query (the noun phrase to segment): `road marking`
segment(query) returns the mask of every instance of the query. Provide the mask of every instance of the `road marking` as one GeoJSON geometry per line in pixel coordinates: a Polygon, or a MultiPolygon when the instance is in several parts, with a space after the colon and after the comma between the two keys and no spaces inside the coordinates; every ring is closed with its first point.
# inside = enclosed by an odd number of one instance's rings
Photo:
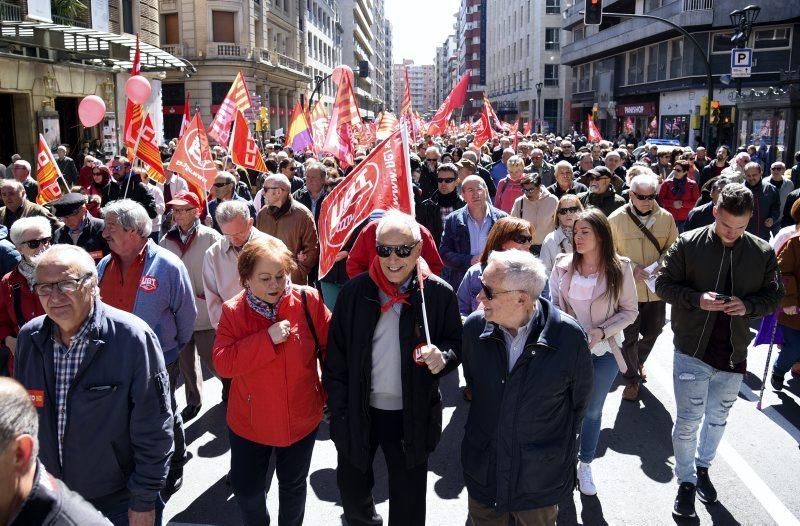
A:
{"type": "MultiPolygon", "coordinates": [[[[718,453],[729,466],[771,517],[781,526],[800,526],[800,522],[749,465],[723,437],[718,448],[718,453]]],[[[669,373],[653,361],[647,368],[648,380],[653,379],[674,396],[674,389],[671,371],[669,373]]]]}

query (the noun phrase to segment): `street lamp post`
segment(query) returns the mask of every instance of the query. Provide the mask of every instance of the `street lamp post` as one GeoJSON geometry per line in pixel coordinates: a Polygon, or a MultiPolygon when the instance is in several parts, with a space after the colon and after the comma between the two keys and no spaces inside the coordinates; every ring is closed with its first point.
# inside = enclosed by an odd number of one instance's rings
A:
{"type": "Polygon", "coordinates": [[[541,136],[542,132],[542,119],[541,121],[542,110],[541,106],[542,104],[541,95],[543,86],[543,82],[538,82],[535,86],[537,94],[537,110],[538,132],[541,136]]]}
{"type": "MultiPolygon", "coordinates": [[[[740,49],[746,46],[750,36],[752,28],[760,13],[761,8],[754,5],[749,5],[742,9],[733,11],[729,14],[734,33],[730,40],[736,47],[736,49],[740,49]]],[[[741,96],[742,79],[737,77],[737,96],[741,96]]]]}

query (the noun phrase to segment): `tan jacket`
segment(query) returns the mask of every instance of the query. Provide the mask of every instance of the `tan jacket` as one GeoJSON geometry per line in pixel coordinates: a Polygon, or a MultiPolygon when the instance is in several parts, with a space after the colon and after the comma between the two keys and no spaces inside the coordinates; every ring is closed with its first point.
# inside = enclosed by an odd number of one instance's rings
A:
{"type": "MultiPolygon", "coordinates": [[[[21,210],[17,210],[17,219],[28,217],[41,216],[47,218],[51,225],[51,229],[53,233],[64,224],[60,221],[45,207],[27,200],[25,200],[22,205],[21,210]]],[[[0,209],[0,224],[5,224],[6,219],[7,207],[3,205],[0,209]]]]}
{"type": "Polygon", "coordinates": [[[295,257],[301,253],[305,254],[305,261],[297,260],[298,268],[291,274],[292,282],[299,285],[306,285],[308,281],[308,276],[317,265],[319,260],[319,247],[317,234],[313,216],[307,208],[294,200],[289,196],[285,204],[276,211],[271,207],[265,206],[258,212],[256,220],[256,226],[260,231],[273,236],[284,242],[295,257]]]}
{"type": "Polygon", "coordinates": [[[559,201],[557,197],[541,186],[540,194],[538,199],[534,200],[529,199],[524,195],[517,198],[514,203],[511,212],[510,216],[521,218],[527,221],[535,227],[535,232],[533,238],[533,245],[541,245],[548,234],[555,229],[554,221],[554,217],[559,201]]]}
{"type": "Polygon", "coordinates": [[[778,255],[777,259],[785,289],[785,294],[781,302],[781,310],[779,316],[779,324],[796,330],[800,330],[800,314],[788,315],[782,309],[784,307],[798,307],[800,300],[798,297],[800,290],[798,283],[800,283],[800,237],[796,236],[792,236],[783,246],[778,255]]]}
{"type": "MultiPolygon", "coordinates": [[[[617,253],[630,259],[633,264],[646,267],[660,259],[662,255],[627,214],[628,204],[614,211],[608,218],[610,224],[617,253]]],[[[664,254],[677,238],[678,234],[676,225],[672,215],[655,204],[652,215],[656,218],[650,230],[660,245],[664,254]]],[[[645,302],[660,301],[659,297],[648,289],[646,284],[642,281],[636,280],[638,302],[645,302]]]]}

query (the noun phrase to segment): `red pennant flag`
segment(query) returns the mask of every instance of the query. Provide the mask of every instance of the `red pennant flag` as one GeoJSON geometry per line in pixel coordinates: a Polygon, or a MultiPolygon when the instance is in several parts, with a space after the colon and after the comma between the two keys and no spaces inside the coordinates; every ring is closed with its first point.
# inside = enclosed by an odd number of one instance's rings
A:
{"type": "Polygon", "coordinates": [[[39,187],[39,192],[36,200],[37,204],[44,205],[62,198],[62,192],[57,180],[62,176],[48,145],[42,134],[40,134],[39,138],[37,158],[37,180],[39,187]]]}
{"type": "Polygon", "coordinates": [[[334,69],[333,78],[338,84],[337,93],[326,137],[322,149],[322,153],[329,153],[339,160],[340,165],[343,169],[354,165],[355,147],[353,137],[352,127],[360,124],[361,120],[352,84],[354,78],[352,70],[346,66],[338,66],[334,69]]]}
{"type": "MultiPolygon", "coordinates": [[[[135,147],[144,116],[144,109],[142,105],[136,104],[129,99],[127,99],[124,123],[124,143],[127,149],[127,153],[129,160],[133,161],[133,151],[135,147]]],[[[131,72],[131,76],[139,75],[141,70],[140,61],[139,33],[136,33],[136,44],[133,63],[131,72]]]]}
{"type": "Polygon", "coordinates": [[[261,172],[267,172],[268,170],[263,159],[247,122],[242,112],[237,109],[235,113],[235,119],[233,127],[233,131],[230,141],[230,153],[233,161],[236,165],[261,172]]]}
{"type": "Polygon", "coordinates": [[[227,147],[230,137],[231,128],[235,115],[236,109],[243,111],[252,107],[252,103],[248,89],[242,72],[240,71],[237,75],[226,96],[222,104],[216,114],[208,130],[208,136],[215,140],[223,146],[227,147]]]}
{"type": "Polygon", "coordinates": [[[428,133],[432,135],[440,135],[444,133],[449,119],[453,111],[463,105],[465,100],[470,79],[470,74],[468,71],[460,80],[440,106],[430,123],[428,127],[428,133]]]}
{"type": "Polygon", "coordinates": [[[195,193],[205,202],[205,196],[213,184],[217,173],[210,151],[204,126],[198,112],[191,122],[185,133],[180,139],[168,166],[168,170],[178,173],[187,181],[191,191],[195,193]]]}
{"type": "Polygon", "coordinates": [[[324,106],[322,102],[318,101],[314,106],[311,112],[309,119],[311,127],[314,151],[317,156],[321,151],[325,141],[330,120],[327,114],[324,106]]]}
{"type": "Polygon", "coordinates": [[[184,134],[191,121],[190,93],[188,91],[185,100],[184,109],[184,113],[182,119],[179,137],[184,134]]]}
{"type": "Polygon", "coordinates": [[[481,111],[481,116],[474,140],[474,144],[479,147],[492,138],[497,136],[497,134],[492,126],[491,115],[495,113],[491,109],[491,104],[488,99],[484,95],[484,105],[482,113],[481,111]]]}
{"type": "Polygon", "coordinates": [[[598,129],[591,116],[587,116],[588,126],[588,138],[589,142],[596,143],[602,141],[601,135],[598,129]]]}
{"type": "Polygon", "coordinates": [[[155,180],[163,184],[166,180],[161,157],[157,143],[155,130],[149,113],[145,115],[144,122],[141,128],[139,138],[133,152],[133,157],[139,159],[146,165],[152,169],[150,172],[156,174],[155,180]]]}
{"type": "Polygon", "coordinates": [[[411,186],[410,161],[408,143],[402,131],[398,130],[376,147],[324,200],[321,208],[318,229],[320,245],[319,277],[323,277],[331,270],[337,255],[347,241],[355,226],[368,217],[374,209],[396,209],[413,215],[413,197],[411,186]]]}

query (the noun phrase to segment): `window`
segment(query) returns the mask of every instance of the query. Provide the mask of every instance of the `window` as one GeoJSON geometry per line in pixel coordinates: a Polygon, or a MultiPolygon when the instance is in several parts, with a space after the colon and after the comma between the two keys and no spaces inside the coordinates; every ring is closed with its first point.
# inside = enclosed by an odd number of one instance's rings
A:
{"type": "Polygon", "coordinates": [[[234,12],[218,11],[212,11],[213,42],[235,43],[234,18],[234,12]]]}
{"type": "Polygon", "coordinates": [[[628,68],[627,83],[628,85],[635,84],[639,84],[644,82],[644,73],[645,51],[644,47],[628,53],[628,68]]]}
{"type": "Polygon", "coordinates": [[[725,32],[721,33],[714,33],[712,39],[712,53],[729,53],[734,46],[730,39],[731,39],[732,33],[730,32],[725,32]]]}
{"type": "Polygon", "coordinates": [[[123,32],[131,34],[135,33],[133,23],[133,4],[132,0],[121,0],[122,22],[122,26],[123,32]]]}
{"type": "Polygon", "coordinates": [[[542,123],[545,131],[558,129],[559,111],[560,99],[544,99],[543,104],[542,118],[544,122],[542,123]]]}
{"type": "Polygon", "coordinates": [[[222,104],[232,84],[233,83],[227,82],[211,82],[212,94],[212,105],[217,105],[222,104]]]}
{"type": "Polygon", "coordinates": [[[659,44],[647,47],[648,64],[647,67],[647,82],[652,82],[666,79],[667,53],[668,46],[666,42],[659,44]]]}
{"type": "Polygon", "coordinates": [[[572,34],[573,38],[573,42],[577,42],[584,39],[585,35],[585,26],[581,26],[574,29],[573,28],[572,34]]]}
{"type": "Polygon", "coordinates": [[[684,63],[683,58],[683,48],[684,44],[683,37],[670,41],[671,53],[669,71],[669,78],[676,78],[684,76],[682,69],[684,63]]]}
{"type": "Polygon", "coordinates": [[[560,48],[559,38],[561,29],[559,28],[546,28],[545,35],[545,50],[559,50],[560,48]]]}
{"type": "Polygon", "coordinates": [[[766,29],[754,31],[754,49],[763,49],[786,48],[790,46],[791,28],[786,27],[784,28],[766,29]]]}
{"type": "Polygon", "coordinates": [[[559,86],[559,71],[558,73],[559,66],[557,65],[545,64],[544,71],[544,86],[559,86]]]}
{"type": "Polygon", "coordinates": [[[561,9],[560,4],[560,0],[546,0],[546,5],[545,10],[546,14],[559,14],[561,9]]]}
{"type": "Polygon", "coordinates": [[[162,37],[162,44],[167,45],[175,45],[180,43],[179,34],[178,13],[170,13],[162,15],[163,24],[161,33],[162,37]]]}

